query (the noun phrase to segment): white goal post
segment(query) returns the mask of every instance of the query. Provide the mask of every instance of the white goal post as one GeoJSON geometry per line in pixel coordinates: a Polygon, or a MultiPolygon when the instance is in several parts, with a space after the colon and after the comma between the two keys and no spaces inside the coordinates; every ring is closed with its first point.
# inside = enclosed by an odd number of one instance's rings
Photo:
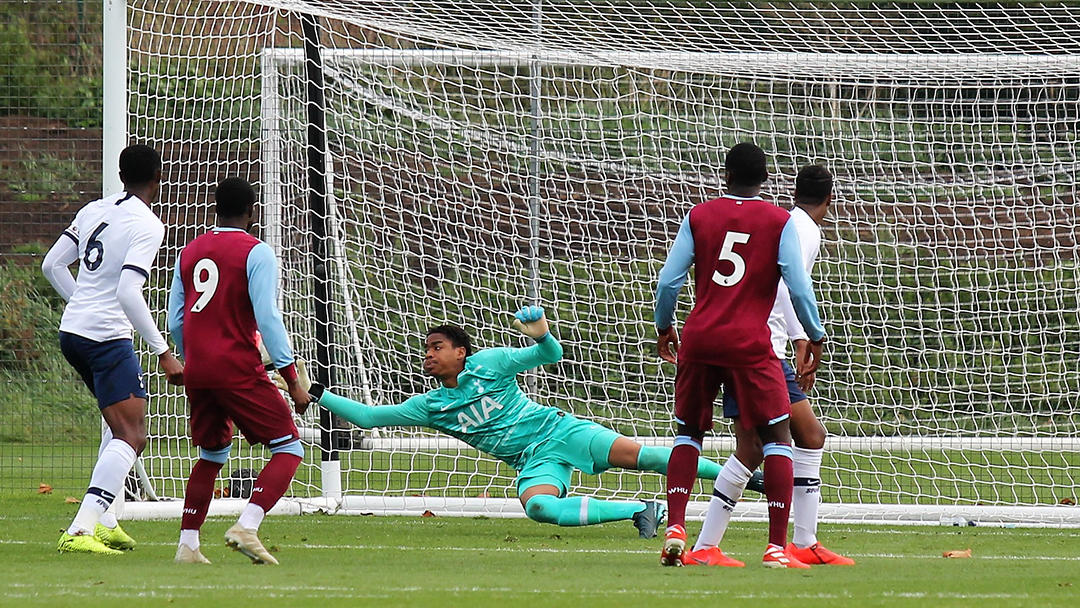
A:
{"type": "MultiPolygon", "coordinates": [[[[331,357],[336,391],[370,403],[395,403],[432,387],[415,355],[426,328],[446,321],[463,325],[482,347],[521,344],[505,320],[517,304],[533,300],[547,307],[566,352],[563,362],[522,378],[531,396],[653,445],[670,444],[673,372],[655,358],[650,318],[655,277],[681,218],[693,204],[720,193],[723,151],[740,140],[754,139],[771,157],[768,198],[790,205],[793,176],[801,164],[824,162],[837,177],[837,196],[815,277],[831,341],[812,401],[829,434],[823,471],[822,521],[1080,526],[1076,473],[1080,460],[1078,268],[1075,253],[1080,97],[1080,51],[1067,45],[1038,52],[1020,42],[914,49],[902,32],[910,24],[867,2],[821,4],[849,19],[866,10],[878,29],[859,48],[813,49],[796,38],[735,51],[697,36],[693,51],[681,40],[657,41],[674,27],[661,22],[640,50],[600,35],[638,22],[603,3],[553,4],[548,37],[519,39],[484,24],[453,23],[447,3],[431,2],[411,17],[357,2],[189,2],[162,12],[132,1],[132,66],[140,82],[161,77],[167,86],[132,91],[135,134],[177,150],[225,148],[230,154],[210,153],[201,188],[237,170],[260,184],[262,234],[283,261],[282,306],[301,357],[331,357]],[[319,15],[326,162],[325,260],[311,259],[312,223],[308,210],[309,60],[297,22],[299,12],[319,15]],[[316,344],[314,276],[327,280],[330,344],[316,344]],[[192,45],[192,28],[203,28],[205,43],[192,45]],[[179,118],[158,111],[161,103],[178,109],[179,118]],[[200,9],[220,18],[199,21],[200,9]]],[[[284,511],[522,516],[509,469],[452,439],[419,429],[322,429],[311,413],[301,421],[309,453],[284,511]],[[333,446],[337,460],[320,460],[320,443],[333,446]]],[[[180,497],[193,452],[182,443],[182,399],[173,393],[152,406],[162,432],[144,461],[159,496],[180,497]]],[[[613,471],[596,478],[576,477],[571,492],[617,497],[663,497],[660,475],[613,471]]],[[[192,202],[165,196],[176,222],[169,246],[176,250],[209,220],[192,202]]],[[[968,18],[1019,24],[1027,9],[971,9],[968,18]]],[[[740,19],[721,11],[701,23],[720,40],[738,30],[740,19]]],[[[749,3],[729,3],[768,23],[797,21],[798,9],[771,12],[749,3]]],[[[176,503],[128,504],[127,516],[179,514],[176,503]]],[[[724,459],[733,446],[720,423],[705,456],[724,459]]],[[[1076,23],[1080,9],[1048,5],[1048,20],[1076,23]]],[[[735,517],[765,519],[764,503],[744,499],[735,517]]],[[[230,469],[261,466],[262,453],[244,448],[230,469]]],[[[694,501],[688,515],[701,518],[706,502],[694,501]]]]}

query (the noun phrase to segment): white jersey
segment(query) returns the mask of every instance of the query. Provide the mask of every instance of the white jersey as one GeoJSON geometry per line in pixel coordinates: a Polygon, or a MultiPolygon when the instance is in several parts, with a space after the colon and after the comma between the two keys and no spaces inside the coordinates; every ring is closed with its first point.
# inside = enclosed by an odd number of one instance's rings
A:
{"type": "Polygon", "coordinates": [[[62,233],[77,243],[79,268],[74,292],[63,313],[59,330],[100,342],[122,338],[132,339],[132,326],[120,304],[117,293],[121,273],[124,269],[141,273],[148,278],[164,237],[165,227],[141,199],[125,191],[87,204],[77,214],[72,224],[62,233]]]}
{"type": "MultiPolygon", "coordinates": [[[[768,320],[768,325],[770,329],[772,346],[777,357],[782,360],[786,359],[789,340],[809,339],[796,315],[787,288],[782,280],[778,286],[776,299],[768,320]]],[[[795,206],[790,212],[799,238],[802,256],[807,273],[810,273],[818,255],[821,241],[821,230],[815,221],[801,208],[795,206]]]]}

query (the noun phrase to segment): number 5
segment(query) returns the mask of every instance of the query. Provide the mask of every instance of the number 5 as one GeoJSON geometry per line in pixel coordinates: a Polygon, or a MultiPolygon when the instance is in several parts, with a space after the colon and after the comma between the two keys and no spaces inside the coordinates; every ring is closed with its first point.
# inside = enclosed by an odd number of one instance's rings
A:
{"type": "Polygon", "coordinates": [[[196,313],[200,312],[207,306],[214,295],[218,286],[219,278],[219,270],[214,261],[208,258],[202,258],[195,264],[193,275],[193,287],[200,295],[196,302],[192,305],[191,312],[196,313]],[[206,279],[202,278],[205,271],[206,279]]]}
{"type": "Polygon", "coordinates": [[[726,233],[718,260],[730,262],[734,268],[730,274],[726,275],[715,269],[711,280],[720,286],[729,287],[738,283],[745,276],[746,265],[744,259],[733,250],[734,244],[746,244],[750,238],[750,234],[732,231],[726,233]]]}

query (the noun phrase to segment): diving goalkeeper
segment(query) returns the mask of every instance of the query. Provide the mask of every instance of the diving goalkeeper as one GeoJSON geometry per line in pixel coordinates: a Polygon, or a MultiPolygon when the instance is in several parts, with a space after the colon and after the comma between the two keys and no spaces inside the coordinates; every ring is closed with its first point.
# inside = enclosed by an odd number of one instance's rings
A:
{"type": "MultiPolygon", "coordinates": [[[[653,538],[666,513],[666,505],[655,501],[619,501],[567,495],[573,469],[595,475],[614,467],[666,473],[671,448],[643,446],[603,426],[549,406],[540,405],[526,396],[517,383],[516,374],[560,360],[564,349],[550,332],[542,307],[528,306],[516,312],[514,325],[537,343],[525,348],[494,348],[473,352],[470,338],[462,328],[443,324],[427,331],[423,372],[437,379],[442,386],[397,405],[370,406],[336,395],[316,383],[309,391],[321,406],[364,429],[389,426],[423,426],[442,431],[508,464],[518,472],[516,482],[519,499],[529,519],[561,526],[579,526],[631,519],[642,538],[653,538]]],[[[721,466],[701,458],[697,476],[715,480],[721,466]]]]}

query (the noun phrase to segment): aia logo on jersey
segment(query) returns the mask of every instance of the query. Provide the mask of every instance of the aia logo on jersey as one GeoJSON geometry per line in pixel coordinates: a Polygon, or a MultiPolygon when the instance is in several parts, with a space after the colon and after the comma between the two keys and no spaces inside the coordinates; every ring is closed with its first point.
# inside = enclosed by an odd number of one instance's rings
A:
{"type": "Polygon", "coordinates": [[[488,397],[483,397],[480,402],[480,409],[478,410],[475,403],[469,406],[469,411],[458,412],[457,421],[461,428],[461,433],[466,433],[477,428],[491,418],[491,412],[497,410],[501,410],[504,406],[500,403],[488,397]]]}

